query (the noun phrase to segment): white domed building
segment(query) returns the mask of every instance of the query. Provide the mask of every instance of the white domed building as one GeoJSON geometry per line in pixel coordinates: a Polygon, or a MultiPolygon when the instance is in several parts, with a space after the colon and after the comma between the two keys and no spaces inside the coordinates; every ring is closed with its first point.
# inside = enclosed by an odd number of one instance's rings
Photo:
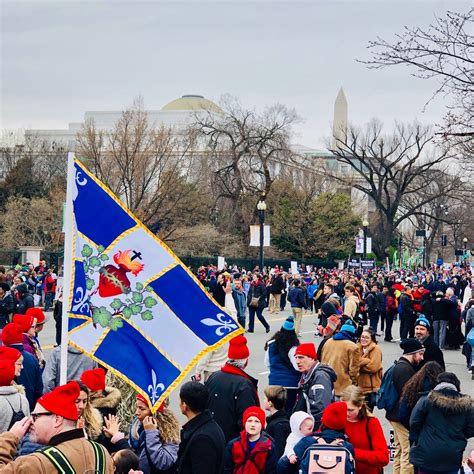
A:
{"type": "MultiPolygon", "coordinates": [[[[74,151],[76,147],[76,135],[87,121],[93,120],[97,130],[106,131],[112,130],[115,124],[121,117],[123,111],[87,111],[84,115],[84,121],[77,123],[69,123],[68,129],[29,129],[25,130],[25,142],[39,141],[48,145],[53,149],[61,149],[65,151],[74,151]]],[[[171,127],[178,131],[182,130],[188,126],[193,120],[196,114],[205,114],[209,113],[218,114],[223,113],[221,109],[212,101],[200,95],[185,95],[168,103],[159,110],[150,110],[146,111],[150,123],[157,127],[171,127]]]]}

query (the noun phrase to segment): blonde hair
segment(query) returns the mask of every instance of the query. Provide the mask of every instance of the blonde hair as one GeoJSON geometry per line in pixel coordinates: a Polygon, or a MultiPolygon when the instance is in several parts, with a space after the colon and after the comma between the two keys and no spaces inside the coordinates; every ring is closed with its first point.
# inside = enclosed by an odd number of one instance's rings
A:
{"type": "Polygon", "coordinates": [[[358,419],[362,420],[370,416],[373,416],[369,411],[366,404],[365,397],[361,388],[351,385],[345,389],[342,394],[341,399],[343,401],[351,403],[357,407],[361,408],[358,415],[358,419]]]}
{"type": "Polygon", "coordinates": [[[103,421],[102,416],[99,411],[92,406],[91,401],[90,395],[90,391],[87,386],[80,381],[77,381],[81,392],[87,393],[87,400],[83,412],[82,416],[84,420],[84,428],[86,432],[88,437],[93,440],[97,439],[101,435],[103,426],[103,421]]]}
{"type": "Polygon", "coordinates": [[[179,423],[176,417],[172,411],[166,408],[161,412],[157,411],[154,416],[157,422],[157,427],[160,433],[160,437],[163,443],[180,443],[180,428],[179,423]]]}

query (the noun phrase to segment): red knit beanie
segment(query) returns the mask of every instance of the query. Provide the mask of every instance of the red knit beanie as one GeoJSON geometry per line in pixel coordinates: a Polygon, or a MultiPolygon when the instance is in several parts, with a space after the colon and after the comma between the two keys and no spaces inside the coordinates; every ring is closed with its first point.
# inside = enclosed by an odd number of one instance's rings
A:
{"type": "Polygon", "coordinates": [[[105,382],[106,373],[104,369],[100,368],[89,370],[84,371],[80,379],[91,391],[99,391],[104,390],[106,385],[105,382]]]}
{"type": "Polygon", "coordinates": [[[13,380],[15,376],[15,361],[8,359],[0,360],[0,386],[9,386],[13,380]]]}
{"type": "Polygon", "coordinates": [[[3,329],[1,335],[2,340],[5,345],[20,344],[23,342],[23,332],[21,326],[15,323],[8,323],[3,329]]]}
{"type": "Polygon", "coordinates": [[[46,318],[45,313],[41,309],[37,307],[35,307],[27,309],[25,314],[29,316],[33,316],[37,320],[37,324],[42,324],[44,323],[46,318]]]}
{"type": "Polygon", "coordinates": [[[228,354],[228,358],[235,360],[246,359],[249,357],[250,353],[249,349],[247,345],[247,339],[243,335],[239,335],[230,340],[229,345],[228,354]]]}
{"type": "Polygon", "coordinates": [[[328,405],[324,411],[321,419],[321,423],[327,428],[339,431],[344,429],[346,425],[347,421],[347,404],[344,402],[335,402],[328,405]]]}
{"type": "MultiPolygon", "coordinates": [[[[137,401],[140,401],[149,408],[150,408],[150,405],[147,399],[140,394],[137,394],[136,397],[137,401]]],[[[157,407],[157,411],[159,412],[163,412],[165,407],[165,403],[163,402],[157,407]]]]}
{"type": "Polygon", "coordinates": [[[303,355],[311,358],[315,360],[317,360],[316,348],[315,347],[314,343],[304,343],[302,344],[301,344],[296,348],[295,355],[303,355]]]}
{"type": "Polygon", "coordinates": [[[25,333],[29,331],[32,326],[34,322],[34,317],[30,315],[15,314],[13,317],[13,323],[14,323],[18,324],[21,328],[23,333],[25,333]]]}
{"type": "Polygon", "coordinates": [[[52,391],[44,395],[38,399],[37,403],[50,412],[70,420],[78,420],[78,414],[76,401],[80,393],[80,387],[76,381],[72,381],[64,385],[59,386],[52,391]]]}
{"type": "Polygon", "coordinates": [[[0,360],[9,360],[15,362],[21,357],[21,352],[14,348],[4,346],[0,346],[0,360]]]}
{"type": "Polygon", "coordinates": [[[266,416],[264,410],[263,410],[259,407],[255,406],[251,406],[244,411],[243,416],[243,423],[244,427],[249,417],[253,416],[258,418],[262,426],[262,431],[265,426],[266,416]]]}

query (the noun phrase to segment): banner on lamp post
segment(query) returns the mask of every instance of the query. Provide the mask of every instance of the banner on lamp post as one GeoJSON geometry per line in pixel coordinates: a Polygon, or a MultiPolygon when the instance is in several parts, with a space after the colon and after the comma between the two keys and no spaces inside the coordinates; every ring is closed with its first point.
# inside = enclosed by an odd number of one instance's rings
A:
{"type": "MultiPolygon", "coordinates": [[[[359,254],[363,254],[364,252],[364,238],[362,237],[357,237],[356,240],[356,253],[359,254]]],[[[372,238],[367,236],[366,241],[366,252],[367,254],[372,253],[372,238]]]]}
{"type": "MultiPolygon", "coordinates": [[[[260,226],[258,225],[251,225],[250,228],[250,244],[248,245],[258,247],[260,246],[260,226]]],[[[265,247],[269,247],[270,245],[270,225],[264,225],[264,239],[263,246],[265,247]]]]}

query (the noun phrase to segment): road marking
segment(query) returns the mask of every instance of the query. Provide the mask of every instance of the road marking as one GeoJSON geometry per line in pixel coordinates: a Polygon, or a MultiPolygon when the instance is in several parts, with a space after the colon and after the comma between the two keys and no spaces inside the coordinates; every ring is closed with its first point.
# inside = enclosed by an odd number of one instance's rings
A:
{"type": "Polygon", "coordinates": [[[263,371],[265,372],[260,372],[259,375],[266,375],[270,373],[270,371],[263,371]]]}

